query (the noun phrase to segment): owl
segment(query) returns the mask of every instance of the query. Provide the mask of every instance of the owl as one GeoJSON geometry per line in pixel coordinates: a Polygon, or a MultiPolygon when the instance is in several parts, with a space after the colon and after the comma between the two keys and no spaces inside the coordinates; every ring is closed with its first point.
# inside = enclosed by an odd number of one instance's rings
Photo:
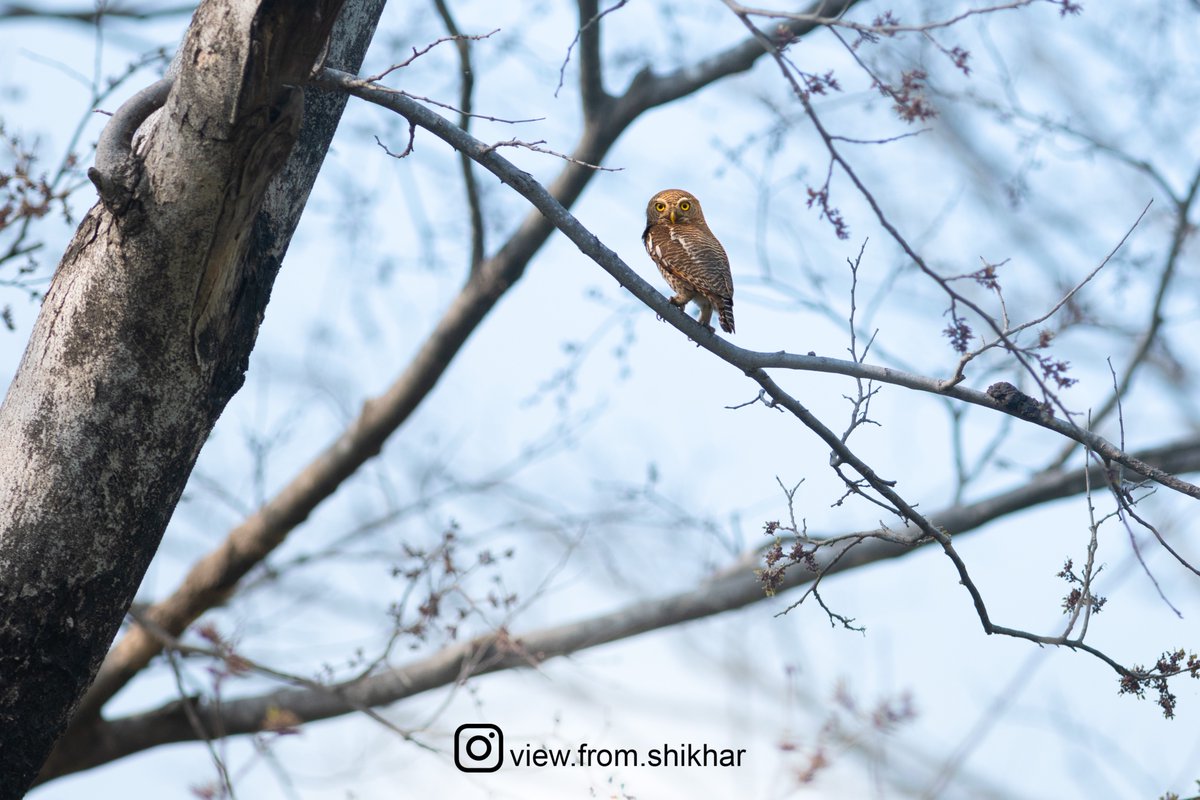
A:
{"type": "Polygon", "coordinates": [[[711,329],[710,318],[715,307],[721,327],[727,333],[734,333],[733,286],[729,261],[724,248],[709,229],[697,198],[685,191],[669,188],[654,195],[647,207],[647,225],[643,234],[643,241],[648,253],[675,294],[669,301],[674,305],[682,307],[690,301],[696,302],[700,309],[699,323],[711,329]]]}

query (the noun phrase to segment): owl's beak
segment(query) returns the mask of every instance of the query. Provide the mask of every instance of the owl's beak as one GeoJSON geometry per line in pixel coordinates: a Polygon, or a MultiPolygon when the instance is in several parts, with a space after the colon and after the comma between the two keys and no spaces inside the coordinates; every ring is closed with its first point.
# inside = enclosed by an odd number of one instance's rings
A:
{"type": "Polygon", "coordinates": [[[676,220],[676,213],[674,209],[672,209],[669,216],[671,224],[675,224],[676,220]]]}

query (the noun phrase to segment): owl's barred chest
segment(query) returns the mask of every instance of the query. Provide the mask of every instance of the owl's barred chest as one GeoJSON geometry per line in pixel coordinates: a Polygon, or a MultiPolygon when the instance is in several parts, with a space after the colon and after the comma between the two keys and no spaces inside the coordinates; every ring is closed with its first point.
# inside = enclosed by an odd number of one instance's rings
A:
{"type": "Polygon", "coordinates": [[[705,272],[714,269],[727,268],[727,259],[712,234],[698,225],[683,226],[659,224],[650,226],[644,231],[643,240],[648,253],[668,282],[679,292],[679,282],[694,283],[705,272]]]}

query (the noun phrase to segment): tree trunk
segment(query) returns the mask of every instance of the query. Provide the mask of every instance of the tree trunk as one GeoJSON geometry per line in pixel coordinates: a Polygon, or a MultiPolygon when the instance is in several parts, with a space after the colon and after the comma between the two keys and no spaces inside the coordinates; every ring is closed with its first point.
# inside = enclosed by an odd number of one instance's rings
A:
{"type": "Polygon", "coordinates": [[[98,146],[94,179],[102,199],[84,217],[53,278],[21,363],[0,412],[0,797],[20,797],[32,781],[100,663],[159,543],[202,445],[229,398],[239,389],[275,275],[344,106],[344,98],[301,89],[328,44],[330,63],[356,72],[384,0],[350,0],[331,41],[343,0],[211,0],[200,5],[185,38],[173,79],[138,97],[115,115],[98,146]],[[128,139],[155,106],[164,102],[135,156],[128,139]]]}

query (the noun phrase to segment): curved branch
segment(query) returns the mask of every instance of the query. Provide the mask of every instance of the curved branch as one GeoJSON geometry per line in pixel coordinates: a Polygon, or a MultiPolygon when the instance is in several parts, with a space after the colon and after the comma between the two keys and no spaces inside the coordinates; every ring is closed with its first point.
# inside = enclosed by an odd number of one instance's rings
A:
{"type": "Polygon", "coordinates": [[[156,111],[166,104],[174,79],[169,77],[161,79],[136,93],[121,106],[105,126],[97,142],[95,165],[87,170],[88,177],[96,187],[106,207],[114,214],[121,214],[132,196],[137,177],[138,161],[132,150],[132,141],[139,127],[156,111]]]}

